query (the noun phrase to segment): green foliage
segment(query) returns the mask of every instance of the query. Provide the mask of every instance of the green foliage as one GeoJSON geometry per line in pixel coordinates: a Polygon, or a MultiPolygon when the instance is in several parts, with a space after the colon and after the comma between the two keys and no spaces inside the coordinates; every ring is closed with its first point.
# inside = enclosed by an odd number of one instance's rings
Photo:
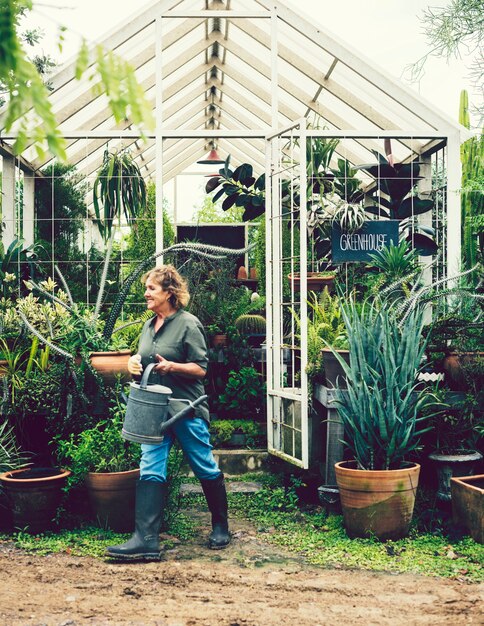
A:
{"type": "Polygon", "coordinates": [[[28,460],[28,456],[25,452],[20,450],[17,444],[13,428],[9,425],[8,421],[6,419],[0,423],[0,473],[16,469],[26,464],[28,460]]]}
{"type": "Polygon", "coordinates": [[[111,402],[109,417],[101,420],[93,427],[76,434],[72,434],[68,437],[56,439],[59,463],[68,467],[72,473],[68,480],[70,487],[83,481],[88,472],[114,472],[131,470],[138,466],[140,458],[140,449],[139,445],[122,440],[121,433],[125,410],[118,397],[114,397],[111,402]]]}
{"type": "MultiPolygon", "coordinates": [[[[147,184],[146,193],[146,205],[141,207],[136,220],[129,234],[126,239],[126,248],[124,252],[124,259],[136,263],[153,255],[156,251],[156,188],[154,183],[151,182],[147,184]]],[[[163,200],[163,249],[171,246],[174,242],[175,235],[174,228],[170,220],[167,209],[167,201],[165,197],[163,200]]],[[[136,281],[129,293],[126,303],[143,303],[138,309],[144,310],[144,285],[140,281],[136,281]]],[[[124,273],[122,277],[126,278],[133,268],[130,263],[124,273]]]]}
{"type": "MultiPolygon", "coordinates": [[[[469,269],[475,266],[479,259],[484,259],[484,135],[481,131],[480,136],[475,136],[469,139],[461,145],[462,179],[461,207],[462,233],[462,263],[464,269],[469,269]]],[[[474,274],[474,284],[477,285],[477,276],[474,274]]],[[[464,90],[461,97],[467,94],[464,90]]]]}
{"type": "Polygon", "coordinates": [[[114,221],[124,216],[128,224],[133,224],[140,212],[146,205],[146,186],[138,166],[127,150],[110,152],[105,150],[102,165],[97,173],[93,188],[93,202],[97,223],[100,233],[104,240],[108,241],[111,236],[114,221]]]}
{"type": "Polygon", "coordinates": [[[226,333],[229,328],[233,326],[236,318],[242,314],[250,312],[254,306],[251,300],[251,294],[246,287],[238,284],[234,277],[234,262],[230,260],[219,261],[211,267],[204,261],[193,261],[182,269],[183,276],[187,279],[191,296],[189,309],[200,321],[204,327],[218,327],[218,332],[226,333]]]}
{"type": "Polygon", "coordinates": [[[378,469],[400,469],[410,453],[417,448],[423,430],[419,430],[420,412],[429,402],[429,392],[417,390],[417,375],[421,368],[425,345],[422,336],[424,310],[418,306],[401,321],[386,302],[380,307],[366,302],[359,311],[354,302],[348,301],[341,306],[348,335],[350,358],[349,366],[336,352],[335,354],[344,370],[347,381],[347,391],[335,402],[345,428],[345,442],[360,468],[369,470],[378,469]]]}
{"type": "Polygon", "coordinates": [[[219,189],[212,199],[214,203],[224,195],[227,196],[222,204],[222,208],[225,212],[234,206],[243,208],[242,220],[247,221],[252,220],[262,215],[265,210],[265,174],[263,174],[256,179],[253,175],[253,169],[252,165],[245,163],[233,170],[229,168],[230,160],[230,155],[216,177],[210,179],[206,185],[206,192],[210,193],[219,187],[219,189]]]}
{"type": "MultiPolygon", "coordinates": [[[[0,535],[0,540],[14,541],[17,548],[39,555],[48,555],[58,553],[62,553],[77,557],[92,557],[105,560],[106,547],[124,542],[129,535],[120,534],[107,529],[101,529],[97,527],[88,526],[71,530],[62,530],[58,532],[47,532],[37,535],[33,535],[23,532],[19,532],[12,535],[0,535]]],[[[170,527],[170,532],[181,540],[186,540],[194,536],[195,530],[193,521],[180,512],[170,527]]],[[[161,544],[170,545],[168,539],[161,544]]]]}
{"type": "MultiPolygon", "coordinates": [[[[18,32],[19,15],[32,8],[32,0],[5,0],[2,4],[0,15],[0,80],[5,86],[7,93],[6,115],[4,125],[8,133],[15,123],[18,136],[14,144],[15,153],[20,153],[31,140],[39,157],[44,158],[47,147],[54,157],[66,162],[65,141],[58,127],[46,87],[36,64],[29,60],[22,44],[22,37],[18,32]]],[[[135,77],[134,67],[98,45],[91,54],[84,41],[80,51],[75,73],[78,80],[88,71],[88,78],[92,83],[97,77],[101,80],[94,85],[95,93],[106,95],[117,124],[129,117],[139,127],[143,122],[150,129],[154,127],[152,108],[135,77]]]]}
{"type": "Polygon", "coordinates": [[[370,268],[369,275],[372,277],[366,281],[368,291],[377,297],[383,290],[393,299],[404,297],[408,297],[412,289],[421,277],[421,271],[418,259],[418,252],[410,247],[408,241],[403,240],[397,245],[391,243],[380,251],[370,255],[370,268]],[[373,269],[379,270],[375,275],[373,269]]]}
{"type": "Polygon", "coordinates": [[[221,410],[229,414],[234,417],[249,417],[256,416],[261,410],[262,404],[265,400],[266,386],[262,378],[253,367],[243,367],[238,371],[230,371],[229,378],[224,393],[220,396],[218,404],[221,410]]]}
{"type": "Polygon", "coordinates": [[[438,390],[435,394],[439,402],[436,409],[431,412],[428,420],[429,432],[426,438],[426,442],[432,450],[442,454],[457,454],[479,449],[479,445],[482,441],[484,420],[484,393],[482,385],[484,381],[484,359],[480,359],[480,363],[468,370],[466,375],[475,375],[474,393],[467,393],[464,399],[447,403],[446,389],[438,390]]]}
{"type": "Polygon", "coordinates": [[[419,180],[420,164],[414,161],[407,163],[391,163],[380,153],[372,151],[377,159],[377,163],[359,165],[358,169],[364,170],[374,178],[376,184],[368,195],[368,199],[374,203],[365,205],[365,209],[367,213],[390,219],[398,220],[407,239],[422,256],[434,255],[437,251],[437,246],[427,230],[422,229],[412,220],[411,224],[407,223],[409,218],[432,211],[435,201],[431,199],[421,199],[414,192],[414,188],[419,180]]]}
{"type": "MultiPolygon", "coordinates": [[[[442,6],[429,6],[424,10],[420,19],[423,25],[430,51],[406,69],[415,82],[422,77],[427,59],[431,56],[443,56],[448,60],[452,57],[460,57],[460,52],[464,51],[464,58],[472,59],[470,66],[470,77],[478,92],[482,96],[483,75],[482,54],[481,50],[484,33],[484,28],[482,16],[482,0],[450,0],[442,6]]],[[[484,112],[482,98],[476,110],[481,122],[484,112]]]]}
{"type": "MultiPolygon", "coordinates": [[[[50,266],[54,258],[67,283],[75,301],[85,301],[87,296],[97,292],[97,277],[95,272],[90,271],[89,287],[89,295],[86,286],[87,260],[85,253],[80,250],[78,243],[84,231],[87,208],[85,200],[88,185],[84,177],[77,173],[75,166],[56,163],[42,170],[44,177],[36,179],[35,190],[36,215],[35,228],[35,239],[38,244],[36,251],[39,264],[35,267],[50,266]]],[[[90,266],[91,270],[95,267],[96,255],[92,249],[89,253],[89,260],[94,263],[90,266]]]]}
{"type": "Polygon", "coordinates": [[[261,219],[257,228],[255,254],[255,266],[258,279],[257,290],[261,296],[265,295],[266,285],[266,228],[265,219],[261,219]]]}
{"type": "Polygon", "coordinates": [[[247,449],[259,448],[266,443],[266,425],[247,419],[228,419],[226,420],[212,420],[210,424],[211,443],[215,448],[229,445],[232,436],[237,433],[245,435],[247,449]]]}
{"type": "Polygon", "coordinates": [[[242,221],[243,207],[234,206],[226,211],[222,210],[218,203],[214,202],[210,196],[205,196],[202,206],[194,213],[193,221],[198,224],[219,223],[237,223],[242,221]]]}
{"type": "MultiPolygon", "coordinates": [[[[346,330],[339,297],[330,295],[329,288],[325,287],[319,295],[314,292],[309,292],[307,326],[308,365],[307,372],[311,380],[318,380],[323,371],[322,350],[330,346],[339,350],[348,348],[348,343],[346,330]]],[[[293,315],[295,319],[297,328],[300,330],[301,323],[298,315],[293,310],[293,315]]]]}

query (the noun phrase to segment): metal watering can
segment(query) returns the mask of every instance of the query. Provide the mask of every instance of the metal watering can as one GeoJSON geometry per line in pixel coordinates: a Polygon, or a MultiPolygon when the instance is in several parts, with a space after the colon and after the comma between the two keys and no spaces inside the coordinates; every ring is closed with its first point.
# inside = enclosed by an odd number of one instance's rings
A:
{"type": "Polygon", "coordinates": [[[208,395],[202,395],[194,401],[171,398],[172,390],[165,386],[158,384],[147,384],[151,372],[158,363],[151,363],[145,368],[140,383],[130,382],[131,391],[127,401],[127,407],[122,430],[122,437],[129,441],[144,444],[158,444],[163,442],[164,434],[173,424],[186,415],[195,407],[207,399],[208,395]],[[170,401],[187,403],[187,406],[170,418],[168,412],[170,401]]]}

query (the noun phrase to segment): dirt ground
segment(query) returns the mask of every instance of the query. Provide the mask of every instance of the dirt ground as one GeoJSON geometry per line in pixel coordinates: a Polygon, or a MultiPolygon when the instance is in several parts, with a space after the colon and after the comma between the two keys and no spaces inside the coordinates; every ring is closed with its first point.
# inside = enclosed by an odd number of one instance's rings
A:
{"type": "Polygon", "coordinates": [[[0,591],[0,626],[69,626],[88,625],[99,626],[128,625],[145,626],[335,626],[341,624],[376,625],[439,625],[460,626],[484,623],[484,586],[427,577],[317,568],[307,565],[302,558],[296,558],[260,541],[254,528],[246,522],[233,520],[234,541],[225,551],[209,551],[205,546],[209,518],[199,513],[204,528],[199,536],[188,542],[179,543],[165,552],[160,563],[117,563],[63,554],[39,556],[18,550],[10,543],[0,543],[0,570],[4,582],[0,591]]]}

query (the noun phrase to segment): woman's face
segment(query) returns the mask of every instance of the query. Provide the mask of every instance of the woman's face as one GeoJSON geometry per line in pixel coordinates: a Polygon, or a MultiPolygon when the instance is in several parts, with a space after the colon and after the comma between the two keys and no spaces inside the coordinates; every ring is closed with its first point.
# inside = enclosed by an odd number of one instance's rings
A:
{"type": "Polygon", "coordinates": [[[148,278],[145,284],[145,291],[144,295],[147,305],[147,309],[156,313],[161,312],[170,306],[168,301],[170,296],[169,292],[162,289],[161,285],[149,277],[148,278]]]}

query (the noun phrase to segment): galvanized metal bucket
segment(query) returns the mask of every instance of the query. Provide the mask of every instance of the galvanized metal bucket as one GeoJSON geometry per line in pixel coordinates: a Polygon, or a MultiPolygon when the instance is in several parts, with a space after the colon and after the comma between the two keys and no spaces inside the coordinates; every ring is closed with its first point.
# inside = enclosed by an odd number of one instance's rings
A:
{"type": "Polygon", "coordinates": [[[146,368],[139,383],[134,382],[130,383],[130,393],[127,403],[127,407],[121,436],[128,441],[145,444],[157,444],[162,443],[166,431],[177,421],[188,414],[198,405],[207,399],[208,395],[202,395],[194,401],[171,398],[172,390],[165,386],[157,384],[149,384],[148,380],[151,372],[158,363],[150,363],[146,368]],[[170,401],[186,403],[186,407],[169,418],[170,401]]]}

